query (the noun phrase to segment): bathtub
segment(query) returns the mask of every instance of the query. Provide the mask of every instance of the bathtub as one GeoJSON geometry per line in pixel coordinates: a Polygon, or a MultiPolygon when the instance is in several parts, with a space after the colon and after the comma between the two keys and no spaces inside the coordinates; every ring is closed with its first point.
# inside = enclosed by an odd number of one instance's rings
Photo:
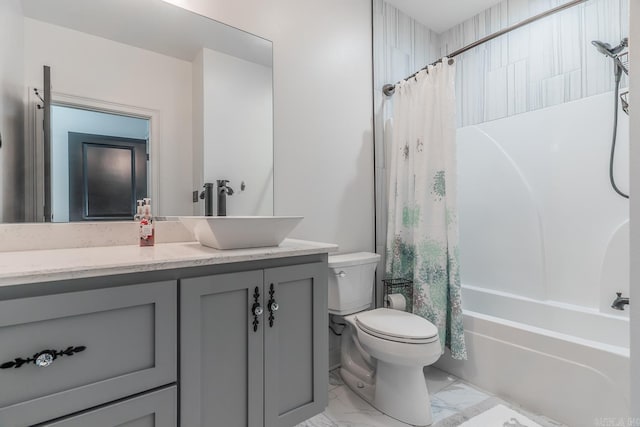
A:
{"type": "Polygon", "coordinates": [[[607,420],[627,418],[630,411],[629,394],[630,388],[629,369],[629,321],[627,317],[602,314],[598,311],[556,302],[543,302],[510,294],[467,285],[462,287],[465,335],[469,357],[467,361],[455,361],[446,353],[435,365],[505,399],[519,404],[528,410],[544,415],[571,426],[581,427],[600,425],[607,420]]]}

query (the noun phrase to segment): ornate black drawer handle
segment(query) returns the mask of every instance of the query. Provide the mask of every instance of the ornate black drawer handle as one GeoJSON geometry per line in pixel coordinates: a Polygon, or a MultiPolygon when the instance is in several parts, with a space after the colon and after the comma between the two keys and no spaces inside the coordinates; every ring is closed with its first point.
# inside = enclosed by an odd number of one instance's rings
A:
{"type": "Polygon", "coordinates": [[[0,369],[8,369],[12,368],[16,369],[21,367],[26,364],[32,363],[41,368],[50,366],[58,357],[65,356],[70,356],[83,351],[87,348],[84,346],[71,346],[64,350],[43,350],[33,355],[32,357],[24,359],[20,357],[17,358],[12,361],[6,362],[0,365],[0,369]]]}
{"type": "Polygon", "coordinates": [[[275,313],[279,308],[279,306],[274,297],[275,292],[273,282],[270,286],[269,294],[270,298],[268,302],[267,307],[269,311],[269,323],[270,327],[273,327],[275,317],[275,313]]]}
{"type": "Polygon", "coordinates": [[[253,332],[257,332],[258,327],[259,323],[258,317],[262,315],[264,309],[260,305],[259,300],[260,296],[259,287],[255,287],[254,292],[254,302],[251,308],[251,315],[253,315],[253,332]]]}

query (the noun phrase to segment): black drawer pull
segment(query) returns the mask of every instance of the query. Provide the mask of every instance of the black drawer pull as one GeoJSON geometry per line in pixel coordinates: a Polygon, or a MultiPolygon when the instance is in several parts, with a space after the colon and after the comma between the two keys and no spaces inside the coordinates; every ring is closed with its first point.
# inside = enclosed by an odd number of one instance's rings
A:
{"type": "Polygon", "coordinates": [[[32,363],[39,367],[49,367],[58,357],[65,356],[70,356],[83,351],[87,348],[84,346],[79,346],[77,347],[71,346],[64,350],[43,350],[33,355],[32,357],[24,359],[20,357],[17,358],[12,361],[6,362],[0,365],[0,369],[8,369],[12,368],[16,369],[21,367],[26,364],[32,363]]]}
{"type": "Polygon", "coordinates": [[[275,318],[275,312],[279,309],[279,305],[278,304],[274,298],[275,292],[273,283],[270,284],[269,296],[270,298],[268,302],[269,318],[268,317],[270,327],[273,327],[275,318]]]}
{"type": "Polygon", "coordinates": [[[260,323],[258,318],[262,315],[263,309],[260,305],[259,300],[260,296],[259,287],[255,287],[254,292],[253,299],[254,297],[254,302],[251,308],[251,314],[253,317],[253,331],[257,333],[259,323],[260,323]]]}

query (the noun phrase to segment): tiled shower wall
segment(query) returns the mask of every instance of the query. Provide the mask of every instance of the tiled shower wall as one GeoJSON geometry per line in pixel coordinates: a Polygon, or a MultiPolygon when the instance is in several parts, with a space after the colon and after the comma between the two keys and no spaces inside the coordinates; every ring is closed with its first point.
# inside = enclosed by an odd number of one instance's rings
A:
{"type": "MultiPolygon", "coordinates": [[[[482,123],[611,91],[614,85],[612,61],[599,53],[591,44],[591,40],[600,40],[615,45],[628,34],[628,0],[590,0],[584,4],[579,5],[495,39],[457,57],[456,95],[457,99],[457,122],[459,127],[482,123]]],[[[446,54],[487,35],[566,2],[559,0],[506,0],[439,35],[382,0],[373,0],[374,86],[376,161],[376,251],[384,256],[386,233],[386,204],[385,143],[384,124],[392,114],[392,98],[386,100],[381,92],[383,84],[396,82],[446,54]]],[[[378,303],[382,292],[380,280],[384,274],[382,266],[378,271],[378,303]]]]}
{"type": "MultiPolygon", "coordinates": [[[[613,90],[614,82],[612,61],[601,54],[591,44],[591,40],[600,40],[616,46],[623,37],[628,36],[628,0],[591,0],[583,4],[575,6],[488,42],[459,56],[456,86],[458,125],[465,126],[502,118],[567,102],[613,90]]],[[[557,0],[506,0],[439,35],[443,54],[453,51],[494,32],[566,2],[557,0]]]]}
{"type": "MultiPolygon", "coordinates": [[[[615,46],[628,34],[628,0],[591,0],[497,38],[458,56],[456,86],[458,126],[464,126],[485,122],[595,95],[613,90],[612,61],[601,54],[591,45],[591,40],[600,40],[615,46]]],[[[374,84],[377,108],[382,105],[382,97],[379,92],[384,84],[396,82],[441,57],[481,38],[542,12],[567,2],[566,0],[505,0],[439,35],[382,0],[374,0],[374,84]]],[[[626,87],[626,78],[621,85],[626,87]]],[[[390,111],[383,117],[388,118],[390,111]]]]}

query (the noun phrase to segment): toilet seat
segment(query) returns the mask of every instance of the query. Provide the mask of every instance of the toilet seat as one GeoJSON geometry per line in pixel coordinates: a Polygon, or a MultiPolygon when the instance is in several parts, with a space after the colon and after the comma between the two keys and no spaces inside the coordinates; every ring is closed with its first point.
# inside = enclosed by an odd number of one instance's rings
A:
{"type": "Polygon", "coordinates": [[[385,308],[379,308],[374,310],[358,313],[355,317],[356,326],[364,332],[384,340],[392,341],[401,343],[420,344],[426,344],[438,341],[438,331],[436,327],[427,320],[411,313],[385,308]]]}

